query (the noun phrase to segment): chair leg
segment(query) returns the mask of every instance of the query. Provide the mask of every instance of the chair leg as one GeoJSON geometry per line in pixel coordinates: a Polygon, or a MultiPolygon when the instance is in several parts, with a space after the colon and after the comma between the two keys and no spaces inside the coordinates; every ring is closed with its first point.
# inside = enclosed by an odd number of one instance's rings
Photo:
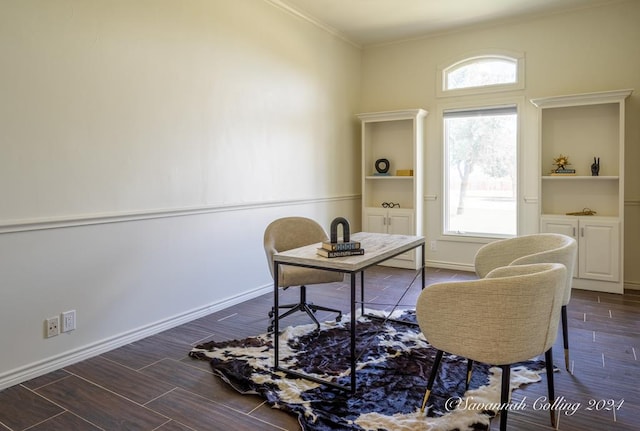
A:
{"type": "Polygon", "coordinates": [[[336,321],[341,321],[342,315],[342,311],[340,310],[330,308],[313,304],[308,304],[308,306],[314,313],[319,310],[321,311],[334,312],[338,314],[337,318],[336,316],[336,321]]]}
{"type": "Polygon", "coordinates": [[[564,351],[565,363],[566,370],[570,372],[569,348],[568,330],[567,306],[563,305],[561,309],[562,328],[563,336],[564,351]]]}
{"type": "Polygon", "coordinates": [[[438,350],[435,357],[434,361],[428,381],[427,386],[421,407],[420,412],[424,413],[425,408],[431,392],[435,379],[437,375],[440,363],[443,356],[443,351],[438,350]]]}
{"type": "MultiPolygon", "coordinates": [[[[548,389],[548,397],[550,406],[554,405],[555,397],[554,378],[553,374],[554,370],[553,363],[552,348],[550,348],[545,354],[546,369],[548,389]]],[[[550,408],[550,412],[551,426],[555,428],[556,424],[556,414],[554,410],[550,408]]]]}
{"type": "Polygon", "coordinates": [[[500,411],[500,431],[506,431],[507,427],[507,420],[508,408],[504,408],[509,401],[510,393],[510,365],[503,365],[502,368],[501,398],[500,403],[503,407],[500,411]]]}
{"type": "MultiPolygon", "coordinates": [[[[278,316],[278,319],[281,319],[290,315],[298,311],[305,311],[300,304],[289,304],[285,305],[279,306],[279,308],[290,308],[286,312],[278,316]]],[[[273,332],[274,328],[274,324],[273,322],[276,314],[274,309],[272,306],[272,310],[268,313],[271,320],[267,329],[268,334],[269,333],[273,332]]]]}
{"type": "Polygon", "coordinates": [[[281,308],[288,308],[290,309],[278,317],[281,319],[290,315],[298,311],[304,311],[303,305],[301,304],[291,304],[293,305],[278,307],[281,308]]]}
{"type": "Polygon", "coordinates": [[[467,372],[466,379],[465,392],[469,389],[469,385],[472,377],[473,364],[473,360],[469,359],[467,359],[467,372]]]}
{"type": "MultiPolygon", "coordinates": [[[[279,308],[290,308],[283,314],[278,316],[278,320],[290,315],[298,311],[306,312],[316,325],[320,329],[320,324],[314,315],[315,312],[319,310],[338,313],[336,321],[340,321],[342,317],[342,313],[341,310],[315,305],[307,302],[306,290],[306,286],[302,285],[300,288],[300,298],[297,304],[280,305],[279,308]]],[[[273,307],[269,313],[268,312],[270,318],[274,318],[277,314],[273,307]]],[[[273,328],[273,324],[272,321],[268,328],[268,332],[272,332],[273,328]]]]}
{"type": "Polygon", "coordinates": [[[311,306],[306,303],[305,303],[301,305],[302,311],[305,311],[307,314],[313,321],[316,325],[318,329],[320,328],[320,324],[318,320],[316,318],[314,314],[314,310],[311,307],[311,306]]]}

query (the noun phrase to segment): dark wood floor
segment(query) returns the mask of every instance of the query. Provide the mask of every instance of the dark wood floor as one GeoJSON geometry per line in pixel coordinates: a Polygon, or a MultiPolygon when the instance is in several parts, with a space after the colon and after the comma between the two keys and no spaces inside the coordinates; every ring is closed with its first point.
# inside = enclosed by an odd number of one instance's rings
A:
{"type": "MultiPolygon", "coordinates": [[[[166,431],[189,430],[300,430],[296,419],[266,405],[260,397],[239,395],[211,373],[207,362],[186,357],[190,348],[203,341],[242,338],[264,332],[268,324],[266,313],[273,302],[270,294],[252,300],[13,387],[0,391],[0,430],[64,431],[85,430],[153,430],[166,431]]],[[[564,410],[570,413],[569,406],[579,405],[574,414],[560,414],[559,429],[567,431],[602,430],[640,430],[640,296],[640,292],[630,291],[623,296],[574,290],[569,308],[571,351],[573,375],[564,370],[560,336],[555,348],[555,363],[562,370],[555,375],[557,397],[564,397],[564,410]]],[[[402,294],[415,275],[413,271],[385,268],[374,268],[367,271],[367,300],[377,304],[376,308],[389,308],[400,299],[405,308],[413,306],[420,288],[415,284],[403,298],[402,294]]],[[[546,395],[546,383],[540,382],[514,392],[514,401],[525,399],[530,408],[509,414],[509,429],[524,431],[550,430],[548,412],[533,408],[535,400],[546,395]]],[[[325,288],[309,288],[309,295],[316,303],[340,307],[347,311],[348,285],[336,283],[325,288]]],[[[427,284],[442,280],[475,278],[471,273],[429,269],[427,284]]],[[[294,302],[297,291],[290,289],[282,293],[282,301],[294,302]]],[[[308,323],[307,317],[300,313],[283,324],[308,323]]],[[[319,320],[330,320],[331,314],[318,312],[319,320]]],[[[499,420],[493,420],[492,429],[497,429],[499,420]]]]}

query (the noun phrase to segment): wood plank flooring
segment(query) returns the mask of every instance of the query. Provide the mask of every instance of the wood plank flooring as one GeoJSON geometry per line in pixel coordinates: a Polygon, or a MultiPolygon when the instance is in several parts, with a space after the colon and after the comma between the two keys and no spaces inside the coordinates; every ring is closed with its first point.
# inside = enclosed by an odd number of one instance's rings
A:
{"type": "MultiPolygon", "coordinates": [[[[207,362],[190,359],[187,354],[191,347],[203,341],[242,338],[264,332],[268,325],[267,312],[273,303],[271,294],[257,298],[10,388],[0,392],[0,431],[33,431],[156,430],[161,431],[208,430],[300,430],[296,418],[269,407],[257,396],[240,395],[212,374],[207,362]]],[[[563,398],[563,409],[560,413],[559,429],[567,431],[600,430],[640,430],[640,308],[640,292],[632,291],[619,295],[574,290],[569,312],[572,375],[565,370],[561,334],[554,348],[555,365],[561,370],[555,374],[556,395],[563,398]]],[[[419,281],[406,289],[417,274],[413,271],[381,267],[366,270],[366,300],[371,308],[390,309],[399,301],[402,308],[413,307],[419,291],[419,281]]],[[[548,412],[535,404],[536,400],[547,395],[545,381],[514,391],[514,401],[524,400],[528,408],[509,413],[509,429],[524,431],[551,430],[548,412]]],[[[348,283],[335,283],[322,287],[309,287],[309,298],[316,303],[348,310],[348,283]]],[[[445,280],[476,278],[470,273],[428,268],[427,284],[445,280]]],[[[301,312],[282,321],[284,325],[309,323],[308,317],[301,312]]],[[[281,303],[297,301],[297,289],[289,289],[281,293],[281,303]]],[[[318,312],[319,320],[332,320],[333,314],[318,312]]],[[[492,430],[498,429],[499,420],[493,420],[492,430]]]]}

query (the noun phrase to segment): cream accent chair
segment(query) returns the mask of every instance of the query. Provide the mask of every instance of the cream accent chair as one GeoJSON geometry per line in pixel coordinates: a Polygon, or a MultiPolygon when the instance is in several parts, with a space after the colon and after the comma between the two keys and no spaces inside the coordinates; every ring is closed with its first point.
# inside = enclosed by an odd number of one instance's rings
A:
{"type": "MultiPolygon", "coordinates": [[[[303,217],[288,217],[275,220],[267,226],[264,235],[264,247],[273,279],[273,255],[277,253],[312,244],[321,242],[329,239],[323,228],[316,221],[303,217]]],[[[278,286],[286,289],[292,286],[300,286],[300,298],[298,303],[278,306],[289,310],[280,316],[273,307],[268,316],[272,318],[268,331],[273,332],[273,317],[281,319],[297,311],[303,311],[307,313],[319,328],[320,324],[313,314],[319,310],[339,313],[336,320],[340,320],[342,315],[341,310],[316,305],[307,302],[306,285],[336,282],[342,282],[344,278],[344,273],[286,265],[280,265],[278,286]]]]}
{"type": "Polygon", "coordinates": [[[566,235],[551,233],[543,233],[517,237],[493,242],[485,245],[478,250],[475,257],[475,266],[476,274],[482,279],[493,269],[504,266],[540,263],[562,263],[567,269],[567,276],[561,311],[565,364],[566,370],[570,371],[567,307],[571,297],[574,268],[577,256],[577,245],[576,240],[566,235]]]}
{"type": "MultiPolygon", "coordinates": [[[[444,352],[467,358],[469,371],[474,361],[502,367],[501,391],[501,405],[508,403],[510,395],[510,365],[545,353],[546,371],[550,406],[554,401],[552,347],[557,337],[561,304],[565,288],[566,270],[563,264],[551,263],[504,267],[493,270],[482,279],[435,283],[423,289],[418,298],[416,308],[417,321],[428,342],[437,352],[429,378],[421,410],[425,409],[444,352]]],[[[500,431],[506,431],[508,408],[500,411],[500,431]]],[[[552,426],[555,426],[555,412],[550,408],[552,426]]]]}

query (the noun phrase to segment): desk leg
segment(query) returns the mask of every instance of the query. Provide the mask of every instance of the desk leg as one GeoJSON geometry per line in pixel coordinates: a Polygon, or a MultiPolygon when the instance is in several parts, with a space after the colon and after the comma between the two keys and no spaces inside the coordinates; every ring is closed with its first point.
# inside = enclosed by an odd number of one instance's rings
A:
{"type": "Polygon", "coordinates": [[[422,263],[421,261],[422,272],[421,276],[422,280],[421,289],[425,288],[426,279],[425,254],[425,245],[424,242],[421,246],[421,257],[422,263]]]}
{"type": "Polygon", "coordinates": [[[350,343],[351,373],[351,393],[355,393],[356,389],[356,273],[352,272],[350,275],[351,279],[351,323],[350,343]]]}
{"type": "Polygon", "coordinates": [[[364,271],[360,271],[360,290],[361,310],[361,315],[363,316],[365,315],[365,311],[364,282],[364,271]]]}
{"type": "Polygon", "coordinates": [[[274,339],[273,343],[274,349],[274,369],[278,370],[277,369],[279,364],[279,293],[278,289],[279,271],[279,263],[274,263],[273,273],[274,275],[274,322],[273,327],[274,331],[273,334],[274,339]]]}

